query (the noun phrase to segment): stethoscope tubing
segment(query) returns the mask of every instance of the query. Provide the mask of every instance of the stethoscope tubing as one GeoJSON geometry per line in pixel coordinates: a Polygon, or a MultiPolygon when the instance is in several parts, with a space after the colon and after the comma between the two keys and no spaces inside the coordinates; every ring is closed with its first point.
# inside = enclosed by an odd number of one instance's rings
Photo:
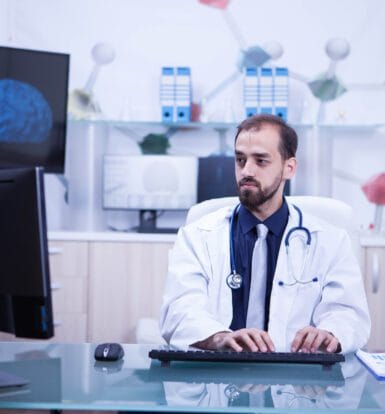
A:
{"type": "MultiPolygon", "coordinates": [[[[231,273],[227,276],[226,281],[227,285],[232,289],[239,289],[242,284],[242,276],[236,271],[234,241],[233,234],[235,217],[238,213],[241,204],[238,204],[233,211],[230,220],[229,239],[230,237],[230,263],[231,273]]],[[[306,239],[306,254],[301,271],[302,276],[309,253],[312,238],[309,229],[303,226],[303,215],[301,210],[297,206],[293,205],[298,214],[298,225],[290,229],[285,237],[284,242],[287,256],[289,257],[289,250],[290,238],[294,232],[299,231],[305,233],[306,239]]],[[[306,284],[319,281],[317,277],[314,277],[307,281],[300,281],[291,271],[294,281],[290,283],[286,283],[281,280],[277,281],[279,286],[293,286],[297,284],[306,284]]]]}
{"type": "Polygon", "coordinates": [[[296,231],[301,231],[305,233],[306,235],[306,243],[309,247],[311,243],[311,236],[310,232],[307,228],[303,226],[303,216],[302,212],[297,206],[293,205],[294,209],[298,212],[299,218],[298,226],[296,226],[290,229],[287,234],[285,238],[285,245],[288,250],[290,240],[290,236],[296,231]]]}

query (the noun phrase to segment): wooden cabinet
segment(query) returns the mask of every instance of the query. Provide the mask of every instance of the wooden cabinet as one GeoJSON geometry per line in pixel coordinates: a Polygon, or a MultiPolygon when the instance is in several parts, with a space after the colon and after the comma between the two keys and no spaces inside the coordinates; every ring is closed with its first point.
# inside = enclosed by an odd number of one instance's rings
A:
{"type": "Polygon", "coordinates": [[[135,342],[135,329],[140,318],[145,317],[158,318],[161,304],[164,283],[167,272],[168,253],[173,243],[152,242],[112,241],[96,241],[70,242],[58,241],[50,243],[50,258],[52,291],[55,325],[55,337],[52,341],[65,342],[135,342]]]}
{"type": "Polygon", "coordinates": [[[172,243],[150,243],[132,242],[128,243],[94,242],[90,244],[90,269],[89,304],[89,341],[94,342],[112,341],[121,342],[135,342],[135,330],[138,320],[143,317],[158,318],[161,304],[164,283],[167,272],[168,256],[172,243]]]}
{"type": "MultiPolygon", "coordinates": [[[[49,341],[56,342],[97,342],[110,341],[127,343],[135,341],[135,330],[140,318],[158,318],[162,300],[163,288],[168,266],[168,253],[174,241],[135,241],[135,234],[130,240],[114,241],[93,241],[49,240],[51,284],[55,326],[55,336],[49,341]]],[[[0,340],[16,340],[13,335],[0,333],[0,340]]],[[[101,238],[105,238],[104,233],[101,238]]]]}
{"type": "Polygon", "coordinates": [[[363,270],[365,277],[365,286],[372,322],[372,333],[367,347],[371,350],[385,350],[385,273],[385,246],[369,246],[363,248],[363,270]]]}
{"type": "Polygon", "coordinates": [[[89,245],[87,242],[76,242],[56,241],[49,243],[51,283],[53,307],[54,312],[55,334],[53,341],[58,342],[86,342],[87,338],[88,289],[89,270],[88,261],[89,257],[88,253],[89,245]]]}

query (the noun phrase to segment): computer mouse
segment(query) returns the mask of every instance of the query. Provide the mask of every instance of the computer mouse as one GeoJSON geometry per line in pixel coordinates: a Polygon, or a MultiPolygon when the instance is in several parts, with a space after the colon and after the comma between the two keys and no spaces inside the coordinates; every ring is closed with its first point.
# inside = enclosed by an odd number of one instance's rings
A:
{"type": "Polygon", "coordinates": [[[94,356],[97,361],[117,361],[123,358],[124,354],[124,352],[123,348],[120,344],[116,343],[104,343],[97,345],[95,349],[94,356]]]}

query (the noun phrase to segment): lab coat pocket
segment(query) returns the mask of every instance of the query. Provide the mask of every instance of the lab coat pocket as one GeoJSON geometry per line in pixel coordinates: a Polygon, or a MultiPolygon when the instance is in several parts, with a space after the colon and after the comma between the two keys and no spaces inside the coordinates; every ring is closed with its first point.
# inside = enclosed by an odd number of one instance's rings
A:
{"type": "Polygon", "coordinates": [[[321,287],[319,277],[315,276],[311,279],[303,283],[298,283],[298,288],[296,294],[296,302],[311,306],[319,301],[321,297],[321,287]]]}
{"type": "Polygon", "coordinates": [[[313,281],[303,284],[299,284],[294,302],[291,314],[290,319],[294,321],[298,321],[300,326],[303,327],[308,325],[312,325],[312,318],[314,310],[316,306],[319,302],[321,298],[321,289],[319,280],[313,281]]]}

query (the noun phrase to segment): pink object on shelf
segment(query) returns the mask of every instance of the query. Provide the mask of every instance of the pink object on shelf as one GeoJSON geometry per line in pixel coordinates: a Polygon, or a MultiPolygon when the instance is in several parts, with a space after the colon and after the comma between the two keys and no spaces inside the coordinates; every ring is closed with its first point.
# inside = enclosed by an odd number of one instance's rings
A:
{"type": "Polygon", "coordinates": [[[375,204],[380,205],[385,205],[385,173],[381,173],[369,179],[362,187],[362,189],[366,196],[369,201],[375,204]]]}
{"type": "Polygon", "coordinates": [[[226,9],[230,1],[231,0],[199,0],[200,3],[223,10],[226,9]]]}
{"type": "Polygon", "coordinates": [[[201,105],[198,103],[192,102],[191,107],[191,121],[193,122],[197,122],[200,120],[201,110],[201,105]]]}

